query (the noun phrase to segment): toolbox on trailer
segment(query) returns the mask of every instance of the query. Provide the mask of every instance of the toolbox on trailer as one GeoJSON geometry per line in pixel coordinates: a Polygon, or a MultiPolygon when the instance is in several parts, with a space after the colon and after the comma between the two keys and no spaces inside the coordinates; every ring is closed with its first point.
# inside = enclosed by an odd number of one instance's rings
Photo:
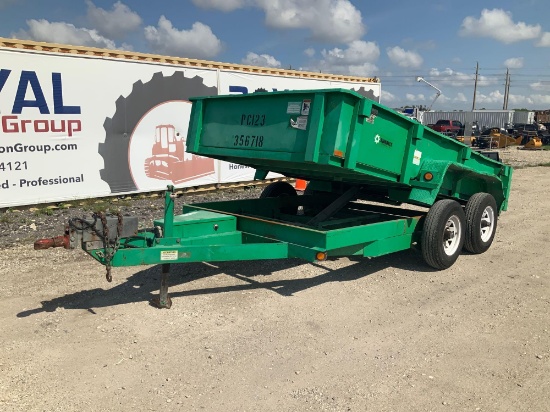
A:
{"type": "Polygon", "coordinates": [[[80,247],[105,266],[109,280],[111,267],[161,263],[163,270],[159,297],[155,302],[158,307],[171,307],[168,291],[168,274],[172,263],[239,260],[275,259],[294,257],[313,262],[341,256],[357,256],[374,257],[418,246],[427,264],[438,269],[448,268],[454,263],[464,248],[472,253],[484,253],[491,245],[496,232],[498,215],[507,208],[512,172],[511,168],[472,149],[353,91],[336,89],[260,93],[194,98],[187,140],[187,152],[255,167],[257,179],[264,179],[269,171],[309,181],[303,195],[299,195],[293,186],[284,181],[273,182],[266,187],[258,199],[238,200],[185,205],[181,214],[174,216],[174,187],[170,185],[165,193],[164,217],[154,221],[154,227],[135,232],[136,218],[119,215],[115,218],[100,214],[88,219],[72,219],[67,226],[65,235],[35,242],[36,249],[60,246],[69,248],[80,247]],[[404,203],[422,207],[400,207],[404,203]]]}

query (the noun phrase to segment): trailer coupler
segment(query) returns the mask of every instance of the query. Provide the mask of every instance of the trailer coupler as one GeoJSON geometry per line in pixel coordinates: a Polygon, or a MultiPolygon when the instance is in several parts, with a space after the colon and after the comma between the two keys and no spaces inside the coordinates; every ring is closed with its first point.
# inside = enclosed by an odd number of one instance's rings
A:
{"type": "Polygon", "coordinates": [[[63,247],[66,249],[70,249],[70,238],[67,232],[64,236],[58,236],[51,238],[47,238],[36,240],[34,243],[34,250],[45,250],[50,248],[63,247]]]}

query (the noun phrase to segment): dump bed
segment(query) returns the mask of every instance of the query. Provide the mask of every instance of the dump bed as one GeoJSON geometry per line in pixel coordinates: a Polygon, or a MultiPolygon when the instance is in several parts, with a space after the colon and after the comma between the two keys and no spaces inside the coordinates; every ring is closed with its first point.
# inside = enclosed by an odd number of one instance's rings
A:
{"type": "Polygon", "coordinates": [[[470,147],[425,127],[421,124],[355,92],[341,89],[325,89],[276,92],[194,98],[187,142],[188,152],[250,166],[260,171],[259,177],[269,171],[306,180],[341,182],[375,188],[382,188],[386,196],[396,201],[430,206],[439,197],[449,197],[464,201],[478,191],[492,192],[501,210],[506,209],[511,172],[509,167],[473,151],[470,147]]]}

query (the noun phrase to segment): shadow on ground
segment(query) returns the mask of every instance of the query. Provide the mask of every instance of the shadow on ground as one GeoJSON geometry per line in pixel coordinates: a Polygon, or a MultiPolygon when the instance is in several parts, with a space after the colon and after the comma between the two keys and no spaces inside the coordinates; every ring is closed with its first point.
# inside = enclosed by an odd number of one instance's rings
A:
{"type": "MultiPolygon", "coordinates": [[[[347,282],[359,279],[390,267],[426,273],[436,271],[425,264],[418,253],[409,250],[371,259],[355,257],[349,258],[353,264],[337,269],[331,269],[321,262],[311,264],[326,271],[313,277],[283,280],[269,280],[269,274],[293,268],[297,270],[308,263],[298,259],[201,263],[177,264],[172,265],[170,276],[170,286],[177,287],[206,277],[223,274],[239,279],[243,283],[236,285],[193,289],[191,285],[184,291],[169,291],[172,299],[188,296],[247,291],[257,289],[266,289],[284,296],[290,296],[301,291],[332,282],[347,282]]],[[[161,266],[157,265],[140,271],[131,276],[123,283],[109,289],[91,289],[77,292],[41,302],[42,307],[17,313],[17,317],[25,317],[43,312],[53,312],[59,307],[66,309],[83,309],[95,313],[93,309],[137,302],[150,301],[157,294],[160,284],[161,266]]],[[[116,278],[116,267],[112,273],[116,278]]]]}

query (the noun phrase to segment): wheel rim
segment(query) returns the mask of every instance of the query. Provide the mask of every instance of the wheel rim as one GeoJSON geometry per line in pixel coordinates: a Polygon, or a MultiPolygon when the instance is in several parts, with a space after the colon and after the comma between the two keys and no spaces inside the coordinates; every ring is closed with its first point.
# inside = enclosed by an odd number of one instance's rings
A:
{"type": "Polygon", "coordinates": [[[462,233],[462,229],[460,220],[457,216],[453,215],[447,221],[445,225],[443,241],[443,245],[444,251],[446,255],[451,256],[455,254],[459,246],[462,233]]]}
{"type": "Polygon", "coordinates": [[[480,228],[481,240],[485,243],[489,241],[492,235],[494,230],[495,216],[493,208],[488,205],[484,210],[481,217],[480,224],[480,228]]]}

